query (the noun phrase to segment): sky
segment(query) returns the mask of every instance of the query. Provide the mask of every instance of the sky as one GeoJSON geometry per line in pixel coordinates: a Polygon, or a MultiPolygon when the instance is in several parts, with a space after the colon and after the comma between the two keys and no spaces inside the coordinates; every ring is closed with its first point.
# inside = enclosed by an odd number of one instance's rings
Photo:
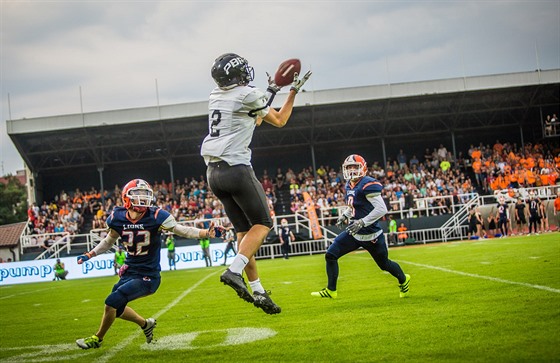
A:
{"type": "Polygon", "coordinates": [[[305,87],[307,91],[508,73],[560,68],[560,0],[494,1],[489,0],[471,1],[366,1],[290,1],[242,0],[222,1],[50,0],[46,1],[0,0],[1,25],[0,68],[2,123],[0,134],[0,175],[14,174],[23,168],[23,162],[7,133],[6,120],[204,101],[215,86],[209,72],[214,59],[222,53],[233,52],[245,57],[255,69],[254,86],[266,88],[266,72],[273,73],[284,59],[300,58],[304,72],[309,69],[314,73],[305,87]]]}

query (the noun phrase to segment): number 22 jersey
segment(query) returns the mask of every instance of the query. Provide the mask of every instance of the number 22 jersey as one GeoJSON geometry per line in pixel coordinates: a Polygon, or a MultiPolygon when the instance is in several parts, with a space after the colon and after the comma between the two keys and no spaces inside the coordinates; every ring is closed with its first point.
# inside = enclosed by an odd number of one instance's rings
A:
{"type": "Polygon", "coordinates": [[[160,255],[161,245],[159,233],[161,229],[170,230],[177,224],[175,218],[166,211],[156,207],[149,207],[139,219],[135,220],[130,219],[125,208],[121,207],[115,207],[107,219],[107,227],[117,232],[121,238],[121,242],[127,254],[125,264],[129,266],[128,271],[151,277],[158,277],[161,269],[160,264],[160,255]]]}

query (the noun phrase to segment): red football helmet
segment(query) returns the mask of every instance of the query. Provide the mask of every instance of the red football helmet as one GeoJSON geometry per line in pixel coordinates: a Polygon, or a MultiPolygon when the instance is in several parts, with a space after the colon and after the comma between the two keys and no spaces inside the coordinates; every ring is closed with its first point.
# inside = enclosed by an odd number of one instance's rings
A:
{"type": "Polygon", "coordinates": [[[356,154],[352,154],[346,158],[342,166],[344,179],[347,180],[359,179],[367,174],[367,164],[365,160],[362,156],[356,154]]]}
{"type": "Polygon", "coordinates": [[[127,209],[131,208],[136,211],[141,212],[146,210],[146,208],[152,205],[154,196],[153,191],[149,183],[144,180],[140,179],[135,179],[128,182],[124,187],[122,192],[122,196],[123,206],[127,209]]]}

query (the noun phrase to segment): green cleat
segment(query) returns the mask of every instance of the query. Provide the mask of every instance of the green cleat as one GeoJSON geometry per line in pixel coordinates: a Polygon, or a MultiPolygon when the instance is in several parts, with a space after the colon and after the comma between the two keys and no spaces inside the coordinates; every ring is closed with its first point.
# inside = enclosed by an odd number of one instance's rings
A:
{"type": "Polygon", "coordinates": [[[400,297],[403,298],[407,297],[409,290],[409,283],[411,279],[411,276],[407,274],[405,274],[406,279],[404,283],[399,285],[400,291],[400,297]]]}
{"type": "Polygon", "coordinates": [[[332,291],[327,288],[325,288],[317,292],[312,292],[311,295],[317,297],[326,298],[330,298],[334,299],[337,298],[337,291],[332,291]]]}
{"type": "Polygon", "coordinates": [[[81,348],[85,350],[87,349],[94,348],[99,348],[103,342],[95,335],[81,339],[76,340],[76,344],[81,348]]]}

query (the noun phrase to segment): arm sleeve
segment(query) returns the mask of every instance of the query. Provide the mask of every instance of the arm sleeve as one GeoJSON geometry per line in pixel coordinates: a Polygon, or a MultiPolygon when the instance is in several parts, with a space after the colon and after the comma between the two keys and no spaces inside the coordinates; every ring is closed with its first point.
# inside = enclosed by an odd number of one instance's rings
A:
{"type": "Polygon", "coordinates": [[[384,216],[387,212],[387,208],[380,194],[378,193],[367,194],[366,197],[367,199],[374,207],[372,211],[362,219],[366,227],[370,225],[384,216]]]}
{"type": "Polygon", "coordinates": [[[95,256],[96,256],[103,253],[107,251],[115,244],[118,239],[119,238],[112,237],[110,231],[105,238],[94,248],[89,253],[95,256]]]}
{"type": "MultiPolygon", "coordinates": [[[[196,228],[194,227],[188,227],[183,225],[177,224],[171,230],[171,231],[176,234],[186,238],[200,238],[200,232],[206,230],[196,228]]],[[[203,236],[206,237],[208,233],[204,233],[203,236]]]]}
{"type": "Polygon", "coordinates": [[[261,90],[255,88],[252,92],[247,95],[243,101],[244,106],[250,108],[249,116],[254,117],[259,116],[263,118],[269,113],[270,109],[267,97],[261,90]]]}

